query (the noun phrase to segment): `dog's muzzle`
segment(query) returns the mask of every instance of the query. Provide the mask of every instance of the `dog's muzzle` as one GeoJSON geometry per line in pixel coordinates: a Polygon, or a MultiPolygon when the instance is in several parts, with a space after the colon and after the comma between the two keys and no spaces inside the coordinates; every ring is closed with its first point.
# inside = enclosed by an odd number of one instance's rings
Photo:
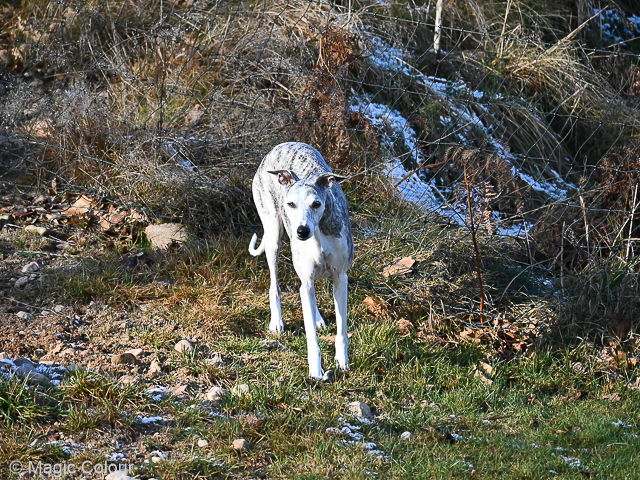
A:
{"type": "Polygon", "coordinates": [[[306,240],[310,238],[310,234],[311,232],[309,227],[305,225],[300,225],[297,229],[297,235],[298,239],[302,240],[306,240]]]}

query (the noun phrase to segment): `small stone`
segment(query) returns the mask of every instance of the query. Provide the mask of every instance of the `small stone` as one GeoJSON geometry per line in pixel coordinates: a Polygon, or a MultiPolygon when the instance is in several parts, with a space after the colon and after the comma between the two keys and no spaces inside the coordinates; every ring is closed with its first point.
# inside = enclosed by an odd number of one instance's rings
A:
{"type": "Polygon", "coordinates": [[[118,383],[125,385],[130,385],[139,383],[140,379],[138,376],[128,375],[123,375],[118,381],[118,383]]]}
{"type": "Polygon", "coordinates": [[[28,284],[30,280],[31,279],[27,276],[24,276],[17,279],[14,284],[15,288],[21,288],[28,284]]]}
{"type": "Polygon", "coordinates": [[[219,352],[214,352],[211,358],[205,360],[206,365],[213,366],[220,368],[225,364],[224,360],[222,356],[219,352]]]}
{"type": "Polygon", "coordinates": [[[13,361],[16,366],[19,367],[23,365],[27,365],[31,367],[34,369],[36,368],[37,364],[31,360],[25,357],[20,357],[13,360],[13,361]]]}
{"type": "Polygon", "coordinates": [[[188,235],[183,225],[175,223],[166,223],[164,224],[146,226],[145,233],[152,247],[162,249],[169,247],[173,242],[184,243],[188,240],[188,235]]]}
{"type": "Polygon", "coordinates": [[[365,418],[369,418],[373,415],[370,408],[365,402],[354,401],[346,405],[346,409],[355,415],[365,418]]]}
{"type": "Polygon", "coordinates": [[[331,383],[335,381],[335,374],[334,370],[328,370],[323,374],[322,381],[322,382],[329,383],[331,383]]]}
{"type": "Polygon", "coordinates": [[[209,443],[207,440],[203,439],[199,439],[197,443],[197,446],[201,448],[207,447],[209,443]]]}
{"type": "Polygon", "coordinates": [[[128,351],[124,353],[129,353],[133,355],[134,355],[135,358],[138,359],[143,355],[144,351],[144,350],[140,348],[138,348],[129,350],[128,351]]]}
{"type": "Polygon", "coordinates": [[[112,357],[112,364],[117,365],[131,364],[135,364],[136,360],[135,356],[130,353],[124,353],[120,354],[117,354],[112,357]]]}
{"type": "Polygon", "coordinates": [[[207,392],[206,396],[207,400],[208,400],[213,402],[218,401],[224,396],[228,394],[227,390],[224,389],[218,386],[214,386],[207,392]]]}
{"type": "Polygon", "coordinates": [[[24,363],[16,368],[15,373],[21,378],[25,378],[31,373],[35,371],[35,368],[32,364],[28,363],[24,363]]]}
{"type": "Polygon", "coordinates": [[[403,441],[410,441],[414,439],[414,435],[410,432],[409,431],[405,431],[400,435],[400,439],[403,441]]]}
{"type": "Polygon", "coordinates": [[[112,472],[105,477],[105,480],[138,480],[137,477],[132,477],[128,475],[128,470],[126,469],[119,469],[113,472],[112,472]]]}
{"type": "Polygon", "coordinates": [[[54,308],[54,312],[59,313],[60,313],[66,308],[62,305],[56,305],[54,308]]]}
{"type": "Polygon", "coordinates": [[[48,233],[48,229],[44,227],[41,227],[33,225],[29,225],[24,228],[25,233],[26,232],[30,232],[35,234],[39,236],[44,236],[48,233]]]}
{"type": "Polygon", "coordinates": [[[50,379],[44,375],[34,371],[30,371],[25,378],[26,378],[26,382],[31,385],[40,386],[47,386],[51,385],[50,379]]]}
{"type": "Polygon", "coordinates": [[[249,426],[255,426],[259,425],[262,421],[262,420],[259,416],[252,412],[249,412],[243,419],[244,423],[249,426]]]}
{"type": "Polygon", "coordinates": [[[153,360],[148,371],[148,375],[152,376],[161,372],[162,368],[157,360],[153,360]]]}
{"type": "Polygon", "coordinates": [[[242,396],[247,395],[250,393],[250,389],[249,385],[245,384],[240,384],[235,386],[231,389],[231,393],[237,396],[242,396]]]}
{"type": "Polygon", "coordinates": [[[234,440],[232,445],[235,450],[240,451],[245,451],[249,450],[250,446],[249,442],[245,439],[242,438],[234,440]]]}
{"type": "Polygon", "coordinates": [[[38,262],[34,261],[25,265],[22,269],[22,273],[32,274],[36,272],[41,269],[41,264],[38,262]]]}
{"type": "Polygon", "coordinates": [[[261,346],[263,346],[270,350],[282,349],[286,349],[287,347],[279,342],[279,341],[272,339],[265,339],[259,342],[261,346]]]}
{"type": "Polygon", "coordinates": [[[194,348],[191,342],[185,339],[183,339],[176,343],[174,347],[174,350],[181,353],[183,352],[187,353],[193,351],[194,348]]]}
{"type": "Polygon", "coordinates": [[[23,320],[30,321],[34,319],[35,317],[30,313],[25,311],[21,311],[16,314],[16,316],[19,318],[23,320]]]}
{"type": "Polygon", "coordinates": [[[156,463],[160,463],[162,460],[162,458],[158,456],[152,456],[151,458],[151,462],[156,463]]]}

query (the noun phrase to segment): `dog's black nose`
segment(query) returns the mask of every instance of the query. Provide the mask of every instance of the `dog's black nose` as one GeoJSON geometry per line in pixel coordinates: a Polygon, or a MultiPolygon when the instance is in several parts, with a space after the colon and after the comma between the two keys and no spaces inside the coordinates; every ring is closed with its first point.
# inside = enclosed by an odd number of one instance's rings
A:
{"type": "Polygon", "coordinates": [[[300,225],[297,229],[297,235],[299,239],[304,240],[308,239],[310,234],[310,229],[308,226],[304,225],[300,225]]]}

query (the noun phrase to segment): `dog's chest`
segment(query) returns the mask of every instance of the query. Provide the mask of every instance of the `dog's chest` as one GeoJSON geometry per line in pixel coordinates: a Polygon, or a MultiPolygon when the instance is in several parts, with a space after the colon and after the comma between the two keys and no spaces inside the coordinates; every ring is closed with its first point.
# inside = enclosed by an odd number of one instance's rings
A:
{"type": "Polygon", "coordinates": [[[310,247],[303,254],[311,257],[314,270],[314,276],[317,278],[327,278],[332,276],[335,271],[342,272],[346,271],[348,262],[348,247],[344,241],[344,236],[340,237],[336,237],[322,234],[320,231],[316,231],[315,236],[306,243],[305,247],[310,247]]]}

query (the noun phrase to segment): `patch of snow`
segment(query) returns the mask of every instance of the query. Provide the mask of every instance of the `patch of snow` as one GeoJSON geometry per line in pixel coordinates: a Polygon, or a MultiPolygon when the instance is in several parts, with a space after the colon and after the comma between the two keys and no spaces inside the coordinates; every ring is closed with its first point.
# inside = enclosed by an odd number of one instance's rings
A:
{"type": "Polygon", "coordinates": [[[168,418],[160,416],[148,417],[137,416],[136,418],[136,422],[144,424],[157,423],[163,423],[168,422],[168,418]]]}
{"type": "Polygon", "coordinates": [[[633,427],[629,424],[627,424],[620,420],[614,422],[612,422],[612,425],[617,426],[623,428],[631,428],[633,427]]]}

